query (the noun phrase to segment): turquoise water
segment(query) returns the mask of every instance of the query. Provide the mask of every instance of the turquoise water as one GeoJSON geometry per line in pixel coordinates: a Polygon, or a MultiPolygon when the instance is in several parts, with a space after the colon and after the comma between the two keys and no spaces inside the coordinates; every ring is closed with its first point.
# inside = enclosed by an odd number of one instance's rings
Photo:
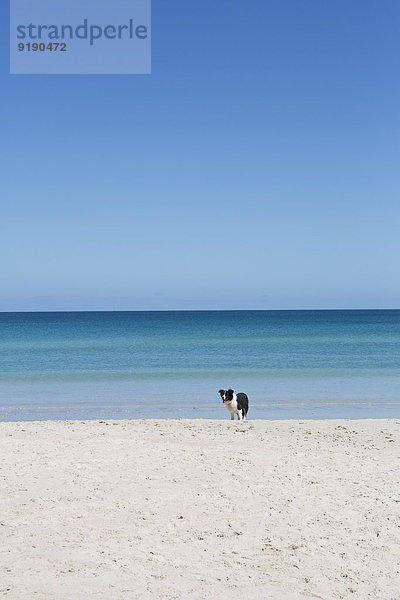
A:
{"type": "Polygon", "coordinates": [[[0,420],[123,418],[227,418],[229,414],[217,394],[218,389],[231,387],[237,391],[245,391],[250,397],[249,418],[341,418],[400,417],[400,310],[361,310],[357,311],[235,311],[0,313],[0,420]]]}

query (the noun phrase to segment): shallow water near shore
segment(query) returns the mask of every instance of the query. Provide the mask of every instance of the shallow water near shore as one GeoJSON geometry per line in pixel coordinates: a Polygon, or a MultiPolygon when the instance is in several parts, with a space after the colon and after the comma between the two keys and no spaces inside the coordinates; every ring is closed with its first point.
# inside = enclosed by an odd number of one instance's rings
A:
{"type": "Polygon", "coordinates": [[[222,387],[246,392],[250,399],[249,419],[400,418],[400,310],[353,310],[349,311],[227,311],[0,313],[0,421],[23,420],[123,418],[230,418],[220,399],[216,390],[222,387]]]}

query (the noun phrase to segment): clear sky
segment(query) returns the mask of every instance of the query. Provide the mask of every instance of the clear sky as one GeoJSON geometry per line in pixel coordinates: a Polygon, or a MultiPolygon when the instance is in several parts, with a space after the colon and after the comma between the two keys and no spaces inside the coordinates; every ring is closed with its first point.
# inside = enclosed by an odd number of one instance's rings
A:
{"type": "Polygon", "coordinates": [[[394,0],[152,0],[152,75],[111,76],[24,76],[8,74],[8,9],[1,2],[1,51],[0,310],[137,309],[346,308],[400,308],[400,218],[399,151],[400,79],[399,32],[400,2],[394,0]]]}

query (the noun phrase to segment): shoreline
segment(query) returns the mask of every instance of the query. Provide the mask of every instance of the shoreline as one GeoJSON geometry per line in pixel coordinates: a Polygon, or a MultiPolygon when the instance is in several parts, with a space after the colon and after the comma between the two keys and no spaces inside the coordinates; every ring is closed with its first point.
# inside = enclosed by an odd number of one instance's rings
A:
{"type": "MultiPolygon", "coordinates": [[[[218,418],[206,418],[200,417],[194,418],[182,417],[176,418],[172,417],[126,418],[77,418],[24,420],[12,421],[0,420],[0,430],[2,425],[35,424],[70,423],[79,423],[83,424],[90,423],[100,423],[105,424],[115,423],[122,424],[130,422],[135,423],[156,423],[170,422],[177,423],[187,422],[200,423],[211,423],[220,424],[226,422],[234,425],[229,416],[218,418]]],[[[238,421],[235,415],[235,424],[241,423],[245,424],[266,423],[273,424],[286,423],[290,422],[295,423],[312,423],[339,422],[358,423],[371,421],[390,422],[398,422],[400,425],[400,416],[391,418],[383,417],[338,418],[334,417],[327,417],[323,419],[299,418],[275,419],[272,418],[254,419],[249,418],[244,421],[238,421]]]]}
{"type": "Polygon", "coordinates": [[[101,599],[210,598],[238,600],[244,597],[290,600],[346,598],[396,600],[400,588],[398,530],[400,499],[398,492],[398,460],[400,453],[400,419],[252,420],[166,419],[102,420],[0,422],[0,459],[2,482],[0,490],[0,592],[9,599],[70,600],[80,597],[101,599]]]}
{"type": "MultiPolygon", "coordinates": [[[[0,407],[0,422],[94,421],[105,420],[119,420],[123,421],[138,420],[213,420],[222,422],[229,419],[229,413],[226,408],[218,403],[203,404],[194,406],[187,403],[182,405],[177,403],[170,406],[166,403],[160,404],[149,404],[143,403],[139,405],[130,403],[112,404],[90,404],[83,402],[68,404],[28,404],[18,405],[7,403],[0,407]]],[[[337,420],[363,420],[388,419],[393,420],[400,419],[400,403],[389,401],[385,403],[331,403],[315,402],[307,404],[280,403],[259,404],[251,403],[248,417],[250,421],[287,421],[310,420],[314,421],[337,420]]]]}

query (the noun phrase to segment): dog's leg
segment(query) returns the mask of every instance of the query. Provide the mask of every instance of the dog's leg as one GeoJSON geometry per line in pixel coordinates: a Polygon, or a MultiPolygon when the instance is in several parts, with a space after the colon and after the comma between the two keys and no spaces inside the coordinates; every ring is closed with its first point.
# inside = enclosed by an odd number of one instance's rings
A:
{"type": "Polygon", "coordinates": [[[231,420],[234,420],[234,413],[231,413],[231,420]]]}

